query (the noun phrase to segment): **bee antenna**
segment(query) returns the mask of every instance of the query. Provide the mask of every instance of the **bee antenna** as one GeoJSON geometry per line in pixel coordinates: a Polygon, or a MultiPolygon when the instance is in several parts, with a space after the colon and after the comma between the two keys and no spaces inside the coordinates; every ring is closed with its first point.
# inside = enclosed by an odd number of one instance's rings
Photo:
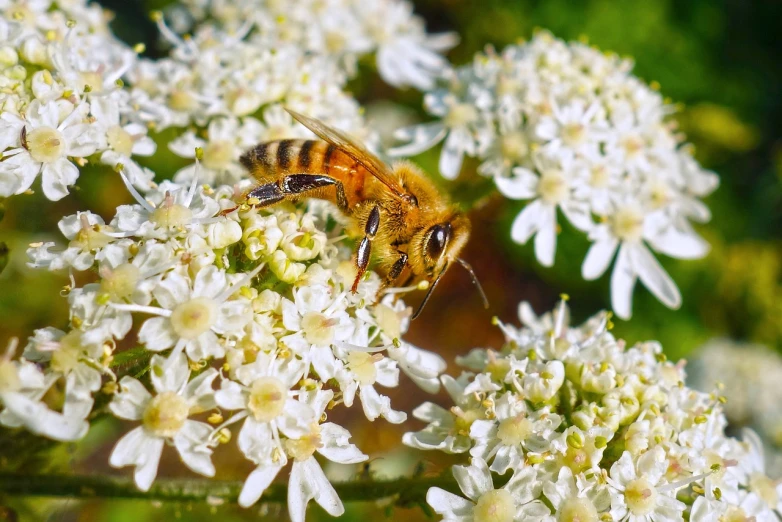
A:
{"type": "Polygon", "coordinates": [[[470,264],[461,258],[456,258],[459,263],[469,274],[473,283],[477,288],[480,294],[483,301],[484,308],[489,309],[489,302],[487,297],[473,269],[470,264]]]}
{"type": "Polygon", "coordinates": [[[429,288],[423,300],[416,311],[412,316],[411,320],[417,319],[424,307],[428,301],[433,291],[439,282],[441,278],[447,269],[448,263],[446,263],[443,268],[438,275],[429,288]]]}

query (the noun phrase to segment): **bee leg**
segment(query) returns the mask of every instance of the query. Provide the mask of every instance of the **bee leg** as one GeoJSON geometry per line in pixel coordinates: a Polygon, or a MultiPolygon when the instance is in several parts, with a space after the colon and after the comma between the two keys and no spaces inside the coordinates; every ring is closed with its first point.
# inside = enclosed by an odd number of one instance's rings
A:
{"type": "Polygon", "coordinates": [[[330,186],[335,186],[336,190],[336,202],[338,206],[343,212],[347,212],[348,208],[348,204],[343,183],[335,178],[326,175],[308,174],[290,174],[283,178],[281,184],[281,189],[285,195],[289,195],[300,194],[308,191],[330,186]]]}
{"type": "Polygon", "coordinates": [[[393,284],[399,277],[407,264],[408,256],[405,252],[397,251],[398,256],[399,256],[390,269],[381,287],[380,292],[381,292],[386,288],[393,285],[393,284]]]}
{"type": "Polygon", "coordinates": [[[355,293],[360,281],[367,269],[371,255],[371,243],[375,236],[378,230],[380,221],[380,213],[379,208],[376,204],[371,210],[365,226],[365,236],[359,245],[357,252],[356,264],[358,271],[352,287],[352,292],[355,293]]]}

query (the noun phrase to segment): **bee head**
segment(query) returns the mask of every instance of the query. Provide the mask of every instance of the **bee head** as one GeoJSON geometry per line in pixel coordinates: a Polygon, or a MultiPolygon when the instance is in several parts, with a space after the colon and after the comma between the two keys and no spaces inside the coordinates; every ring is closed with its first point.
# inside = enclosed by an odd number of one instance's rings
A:
{"type": "Polygon", "coordinates": [[[452,261],[458,258],[469,237],[470,231],[470,224],[468,219],[460,213],[454,213],[446,216],[432,225],[419,231],[412,240],[411,256],[418,259],[414,261],[416,265],[423,267],[426,274],[430,279],[438,277],[452,261]]]}
{"type": "Polygon", "coordinates": [[[412,318],[416,319],[423,309],[436,285],[451,263],[456,261],[466,269],[479,290],[486,306],[488,306],[485,295],[479,284],[471,267],[463,260],[459,256],[469,237],[470,231],[470,224],[468,219],[460,213],[452,213],[437,222],[433,225],[418,232],[411,242],[410,255],[414,265],[423,266],[430,284],[429,290],[412,318]]]}

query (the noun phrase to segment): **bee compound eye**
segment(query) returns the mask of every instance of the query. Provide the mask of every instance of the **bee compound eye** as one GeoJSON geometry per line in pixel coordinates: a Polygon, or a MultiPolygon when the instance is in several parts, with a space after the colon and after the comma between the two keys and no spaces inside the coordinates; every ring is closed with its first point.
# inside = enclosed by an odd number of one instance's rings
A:
{"type": "Polygon", "coordinates": [[[433,261],[438,260],[442,254],[451,235],[451,227],[449,223],[445,224],[439,224],[432,227],[431,226],[426,245],[426,252],[428,257],[433,261]]]}

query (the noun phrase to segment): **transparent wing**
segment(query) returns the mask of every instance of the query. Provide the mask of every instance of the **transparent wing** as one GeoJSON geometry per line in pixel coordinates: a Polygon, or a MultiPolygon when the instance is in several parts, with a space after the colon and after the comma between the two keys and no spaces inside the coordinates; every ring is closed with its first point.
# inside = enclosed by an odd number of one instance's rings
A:
{"type": "Polygon", "coordinates": [[[328,126],[322,122],[286,108],[285,110],[289,113],[299,122],[325,141],[337,147],[361,164],[374,176],[391,190],[398,197],[406,199],[409,194],[394,176],[390,168],[381,160],[353,138],[343,132],[328,126]]]}

